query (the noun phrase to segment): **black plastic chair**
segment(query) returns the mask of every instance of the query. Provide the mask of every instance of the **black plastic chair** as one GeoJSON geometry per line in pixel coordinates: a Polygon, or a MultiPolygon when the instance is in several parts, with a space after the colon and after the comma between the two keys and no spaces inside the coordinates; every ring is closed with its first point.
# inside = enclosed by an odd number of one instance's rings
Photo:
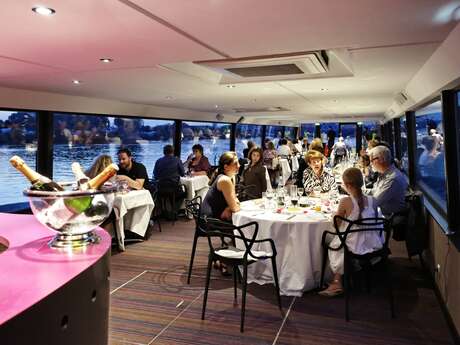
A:
{"type": "Polygon", "coordinates": [[[208,293],[210,282],[212,263],[217,260],[226,265],[233,268],[234,294],[235,302],[237,298],[237,279],[239,266],[243,266],[242,293],[241,319],[240,324],[240,332],[244,331],[245,310],[247,286],[247,270],[249,265],[260,260],[271,259],[277,299],[280,310],[282,309],[276,263],[276,248],[272,239],[256,240],[258,232],[258,222],[251,222],[240,226],[236,226],[216,219],[208,218],[206,222],[207,230],[205,233],[208,239],[210,249],[208,261],[205,290],[202,311],[202,319],[204,321],[208,293]],[[252,250],[254,243],[269,243],[271,252],[256,251],[252,250]],[[241,241],[244,249],[236,248],[233,244],[237,241],[241,241]],[[217,248],[212,240],[219,237],[221,245],[217,248]],[[251,229],[252,233],[250,238],[245,236],[244,230],[251,229]],[[238,235],[233,234],[238,232],[238,235]]]}
{"type": "Polygon", "coordinates": [[[195,223],[195,232],[192,247],[192,249],[188,271],[187,284],[190,284],[191,274],[193,266],[194,259],[196,251],[197,242],[199,237],[206,237],[205,218],[201,214],[201,204],[202,200],[199,195],[191,200],[186,200],[186,210],[187,214],[191,214],[193,216],[195,223]]]}
{"type": "Polygon", "coordinates": [[[379,263],[384,270],[385,278],[390,306],[391,317],[395,318],[394,307],[394,303],[388,259],[390,252],[388,245],[391,232],[390,220],[383,218],[365,218],[353,221],[347,219],[336,215],[333,220],[335,229],[335,232],[327,231],[323,232],[321,244],[323,249],[322,266],[320,284],[320,288],[323,288],[324,276],[329,250],[338,251],[343,249],[344,255],[344,272],[343,279],[345,299],[345,315],[346,321],[349,321],[349,303],[351,275],[353,272],[353,262],[357,261],[364,271],[367,279],[367,287],[370,291],[370,274],[375,260],[380,260],[379,263]],[[373,252],[362,255],[355,254],[349,250],[346,244],[346,239],[350,234],[371,231],[378,232],[380,236],[385,232],[383,247],[373,252]],[[328,235],[333,236],[337,236],[340,240],[340,245],[335,248],[330,247],[326,242],[328,235]],[[342,232],[339,229],[338,220],[347,224],[346,230],[342,232]]]}

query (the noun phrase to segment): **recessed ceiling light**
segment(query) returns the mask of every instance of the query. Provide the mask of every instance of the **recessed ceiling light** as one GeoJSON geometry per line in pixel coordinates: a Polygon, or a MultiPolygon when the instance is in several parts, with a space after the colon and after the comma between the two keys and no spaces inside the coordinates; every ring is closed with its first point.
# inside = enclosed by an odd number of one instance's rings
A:
{"type": "Polygon", "coordinates": [[[219,106],[220,105],[215,105],[215,108],[218,108],[219,106]]]}
{"type": "Polygon", "coordinates": [[[170,100],[172,100],[172,96],[166,96],[165,99],[170,100]]]}
{"type": "Polygon", "coordinates": [[[233,85],[226,85],[227,88],[234,88],[237,86],[233,85]]]}
{"type": "Polygon", "coordinates": [[[72,80],[72,83],[75,84],[81,84],[81,81],[79,80],[72,80]]]}
{"type": "Polygon", "coordinates": [[[104,63],[108,63],[113,62],[113,59],[111,58],[101,58],[100,61],[104,63]]]}
{"type": "Polygon", "coordinates": [[[321,91],[328,91],[328,89],[326,88],[321,88],[321,91]]]}
{"type": "Polygon", "coordinates": [[[334,99],[333,102],[336,103],[339,101],[336,99],[334,99]]]}
{"type": "Polygon", "coordinates": [[[36,13],[41,15],[48,16],[55,14],[56,11],[54,9],[42,6],[39,6],[32,8],[32,11],[36,13]]]}

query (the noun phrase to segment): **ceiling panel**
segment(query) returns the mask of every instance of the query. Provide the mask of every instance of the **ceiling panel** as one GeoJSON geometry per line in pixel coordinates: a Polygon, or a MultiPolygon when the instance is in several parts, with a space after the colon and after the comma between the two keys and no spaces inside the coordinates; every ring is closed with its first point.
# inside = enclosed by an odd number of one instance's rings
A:
{"type": "Polygon", "coordinates": [[[284,53],[330,48],[347,47],[351,48],[411,43],[443,40],[456,23],[451,22],[441,23],[434,21],[437,15],[450,0],[385,0],[354,0],[350,1],[336,0],[290,0],[286,1],[272,0],[234,0],[230,1],[216,0],[185,1],[181,0],[158,1],[144,0],[132,0],[137,4],[176,26],[234,57],[284,53]]]}

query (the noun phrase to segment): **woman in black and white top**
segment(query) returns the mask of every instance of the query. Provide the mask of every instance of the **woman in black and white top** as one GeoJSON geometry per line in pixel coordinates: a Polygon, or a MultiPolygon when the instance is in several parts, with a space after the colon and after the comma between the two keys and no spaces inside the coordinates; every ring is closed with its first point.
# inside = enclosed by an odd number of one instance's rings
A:
{"type": "Polygon", "coordinates": [[[318,151],[314,150],[309,150],[306,155],[306,160],[308,165],[307,169],[305,169],[303,177],[303,183],[305,191],[308,195],[314,191],[319,191],[322,193],[333,191],[331,192],[338,192],[336,183],[333,174],[324,167],[326,159],[322,153],[318,151]]]}

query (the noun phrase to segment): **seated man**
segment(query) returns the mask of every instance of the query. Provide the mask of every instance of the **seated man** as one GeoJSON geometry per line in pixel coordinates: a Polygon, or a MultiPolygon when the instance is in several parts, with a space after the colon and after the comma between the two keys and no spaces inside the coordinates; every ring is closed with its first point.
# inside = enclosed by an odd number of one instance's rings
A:
{"type": "Polygon", "coordinates": [[[143,188],[148,189],[149,187],[149,181],[147,172],[145,166],[141,163],[135,162],[132,157],[131,151],[127,148],[123,148],[118,151],[119,166],[119,170],[117,174],[117,181],[126,181],[129,188],[138,190],[143,188]]]}
{"type": "Polygon", "coordinates": [[[369,154],[371,163],[373,170],[379,173],[377,180],[368,194],[372,195],[375,199],[377,204],[381,209],[384,216],[388,217],[395,213],[399,213],[406,210],[405,196],[408,185],[406,178],[403,175],[392,163],[391,151],[385,146],[377,146],[370,150],[369,154]]]}
{"type": "Polygon", "coordinates": [[[163,212],[168,211],[175,212],[185,196],[184,192],[181,188],[180,181],[180,177],[185,175],[184,167],[180,159],[174,155],[174,147],[171,145],[166,145],[163,149],[164,156],[156,161],[153,172],[153,176],[156,189],[160,195],[175,193],[176,199],[176,205],[171,205],[172,208],[167,210],[162,210],[163,212]]]}

